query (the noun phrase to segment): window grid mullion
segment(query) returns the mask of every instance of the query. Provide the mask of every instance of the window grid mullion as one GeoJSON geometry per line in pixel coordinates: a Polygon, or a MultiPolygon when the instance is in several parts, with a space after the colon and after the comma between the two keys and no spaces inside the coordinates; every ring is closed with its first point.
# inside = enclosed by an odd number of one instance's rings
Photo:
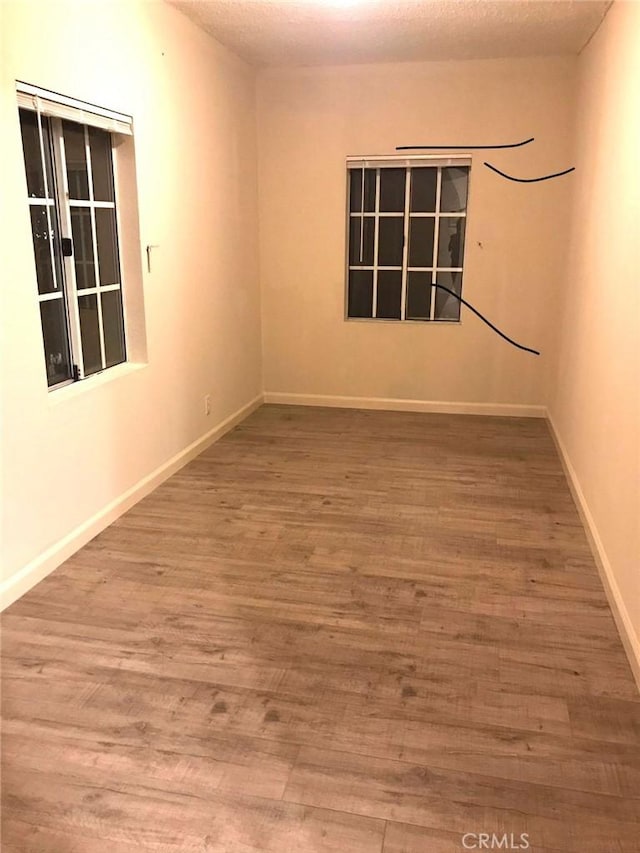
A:
{"type": "MultiPolygon", "coordinates": [[[[67,303],[71,351],[73,362],[78,371],[78,378],[84,378],[84,357],[81,342],[81,333],[74,256],[67,256],[63,258],[65,277],[65,285],[67,292],[67,303]]],[[[59,193],[60,226],[62,236],[72,240],[71,215],[69,201],[69,190],[66,163],[66,156],[61,119],[54,119],[52,123],[55,151],[58,156],[54,157],[54,165],[56,170],[59,193]]]]}
{"type": "MultiPolygon", "coordinates": [[[[380,271],[402,271],[402,265],[394,265],[388,266],[382,265],[378,265],[377,268],[380,271]]],[[[349,265],[349,270],[366,270],[370,271],[374,269],[374,265],[363,265],[358,264],[354,265],[349,265]]],[[[103,291],[107,286],[102,286],[103,291]]],[[[430,266],[427,270],[431,271],[430,266]]]]}
{"type": "Polygon", "coordinates": [[[364,242],[364,218],[365,196],[365,168],[363,162],[361,173],[361,185],[360,189],[361,199],[361,204],[359,230],[360,239],[359,252],[359,261],[361,264],[363,260],[364,242]]]}
{"type": "Polygon", "coordinates": [[[115,209],[115,202],[107,202],[92,200],[73,199],[69,201],[70,206],[81,208],[115,209]]]}
{"type": "Polygon", "coordinates": [[[437,279],[437,264],[438,258],[439,236],[440,209],[441,199],[442,167],[438,167],[437,171],[436,188],[436,195],[434,233],[433,264],[432,271],[431,293],[429,318],[432,322],[435,317],[435,299],[437,291],[435,286],[437,279]]]}
{"type": "Polygon", "coordinates": [[[400,319],[405,321],[406,317],[407,281],[408,257],[409,227],[411,167],[407,167],[405,171],[405,202],[403,224],[403,248],[402,271],[401,296],[401,314],[400,319]]]}
{"type": "Polygon", "coordinates": [[[374,250],[373,277],[372,316],[372,318],[376,318],[377,312],[377,295],[378,273],[378,255],[379,233],[379,214],[380,192],[380,171],[379,167],[376,171],[375,200],[374,250]]]}
{"type": "Polygon", "coordinates": [[[87,165],[87,178],[89,195],[92,238],[94,263],[94,270],[96,285],[96,302],[99,332],[100,351],[101,359],[101,369],[105,369],[106,365],[104,330],[102,312],[102,303],[100,295],[100,274],[98,260],[96,217],[92,176],[92,171],[91,156],[88,127],[85,125],[84,129],[85,149],[85,153],[87,165]]]}
{"type": "MultiPolygon", "coordinates": [[[[119,291],[121,288],[121,283],[117,283],[113,284],[107,285],[102,285],[100,288],[94,287],[83,288],[79,290],[79,296],[82,297],[90,295],[114,291],[119,291]]],[[[358,269],[362,269],[359,266],[358,269]]]]}

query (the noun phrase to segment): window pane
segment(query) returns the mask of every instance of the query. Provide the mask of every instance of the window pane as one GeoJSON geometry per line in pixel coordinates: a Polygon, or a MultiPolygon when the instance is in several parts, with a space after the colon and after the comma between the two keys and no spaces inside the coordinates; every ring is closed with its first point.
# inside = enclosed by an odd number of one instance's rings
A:
{"type": "MultiPolygon", "coordinates": [[[[361,211],[362,198],[361,194],[362,178],[362,169],[349,169],[350,193],[350,211],[357,212],[361,211]]],[[[365,200],[364,212],[373,212],[375,209],[375,194],[376,172],[374,169],[365,169],[365,200]]]]}
{"type": "Polygon", "coordinates": [[[403,257],[403,241],[404,221],[402,217],[384,217],[379,219],[378,256],[378,265],[383,266],[401,266],[403,257]]]}
{"type": "Polygon", "coordinates": [[[431,272],[408,272],[407,277],[407,294],[406,319],[424,319],[428,320],[430,317],[431,293],[431,272]]]}
{"type": "Polygon", "coordinates": [[[438,267],[462,267],[464,248],[465,226],[466,218],[456,217],[441,217],[439,221],[439,232],[438,267]]]}
{"type": "Polygon", "coordinates": [[[85,142],[84,127],[74,122],[63,121],[63,128],[69,195],[70,199],[85,200],[89,198],[85,142]]]}
{"type": "Polygon", "coordinates": [[[101,294],[106,366],[109,367],[125,361],[125,350],[121,290],[109,291],[101,294]]]}
{"type": "MultiPolygon", "coordinates": [[[[460,303],[453,295],[436,288],[434,318],[438,320],[458,321],[460,316],[460,303]]],[[[437,275],[437,283],[446,287],[459,295],[461,294],[462,276],[462,272],[439,272],[437,275]]]]}
{"type": "Polygon", "coordinates": [[[410,208],[411,212],[435,212],[436,202],[437,168],[412,168],[411,173],[411,189],[410,208]]]}
{"type": "Polygon", "coordinates": [[[406,173],[404,168],[382,168],[380,171],[380,189],[379,210],[383,212],[404,212],[405,204],[405,185],[406,173]]]}
{"type": "Polygon", "coordinates": [[[373,291],[373,271],[361,270],[350,270],[349,275],[348,312],[348,317],[372,317],[373,291]]]}
{"type": "Polygon", "coordinates": [[[88,375],[102,369],[98,315],[97,298],[95,294],[78,297],[82,347],[85,374],[88,375]]]}
{"type": "Polygon", "coordinates": [[[409,260],[408,265],[412,267],[433,267],[434,236],[434,227],[435,219],[430,217],[410,217],[409,245],[409,260]]]}
{"type": "MultiPolygon", "coordinates": [[[[26,110],[19,110],[23,149],[27,182],[28,194],[31,198],[46,198],[45,185],[43,173],[38,124],[36,113],[26,110]]],[[[49,121],[45,116],[41,117],[46,168],[49,193],[48,198],[53,198],[53,182],[51,162],[49,121]]]]}
{"type": "Polygon", "coordinates": [[[356,265],[361,264],[369,266],[373,265],[374,251],[374,239],[375,221],[373,216],[363,217],[356,216],[350,218],[349,265],[356,265]],[[361,233],[362,226],[362,262],[360,258],[361,233]]]}
{"type": "Polygon", "coordinates": [[[57,384],[71,378],[72,374],[68,344],[66,315],[63,298],[44,301],[40,303],[41,320],[47,373],[47,382],[49,386],[57,384]]]}
{"type": "MultiPolygon", "coordinates": [[[[45,206],[30,206],[31,223],[36,269],[37,284],[39,293],[48,293],[55,290],[52,268],[50,244],[51,240],[56,237],[55,224],[55,210],[51,208],[52,224],[52,233],[50,233],[45,206]]],[[[57,266],[58,280],[58,288],[61,284],[60,270],[57,266]]]]}
{"type": "Polygon", "coordinates": [[[442,169],[441,199],[440,210],[443,212],[454,212],[465,211],[467,200],[468,174],[469,170],[468,167],[447,167],[442,169]]]}
{"type": "Polygon", "coordinates": [[[112,166],[111,139],[109,132],[93,127],[88,128],[90,148],[92,173],[94,199],[98,201],[114,201],[113,175],[112,166]]]}
{"type": "Polygon", "coordinates": [[[100,284],[103,286],[120,282],[115,210],[111,208],[95,208],[99,272],[100,284]]]}
{"type": "Polygon", "coordinates": [[[377,303],[376,316],[379,318],[396,319],[400,319],[401,311],[402,270],[394,271],[382,270],[378,272],[377,287],[377,303]]]}
{"type": "Polygon", "coordinates": [[[71,208],[71,220],[73,240],[73,253],[77,286],[80,289],[96,286],[92,231],[91,226],[91,211],[87,208],[71,208]]]}

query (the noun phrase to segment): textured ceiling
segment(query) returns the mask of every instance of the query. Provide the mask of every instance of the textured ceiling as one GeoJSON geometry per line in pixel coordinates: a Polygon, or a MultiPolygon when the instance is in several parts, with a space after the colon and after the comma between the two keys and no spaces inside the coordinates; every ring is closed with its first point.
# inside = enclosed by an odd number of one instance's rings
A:
{"type": "Polygon", "coordinates": [[[253,64],[264,66],[334,64],[393,61],[460,59],[546,55],[577,54],[595,31],[610,4],[607,0],[450,0],[168,0],[195,22],[232,50],[253,64]]]}

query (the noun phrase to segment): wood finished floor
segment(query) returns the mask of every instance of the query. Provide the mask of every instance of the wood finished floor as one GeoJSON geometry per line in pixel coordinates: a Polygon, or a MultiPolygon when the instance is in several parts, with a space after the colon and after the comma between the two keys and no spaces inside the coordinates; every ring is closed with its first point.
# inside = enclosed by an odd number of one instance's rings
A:
{"type": "Polygon", "coordinates": [[[220,851],[295,853],[461,853],[463,833],[528,834],[530,850],[551,853],[637,853],[640,849],[640,700],[546,424],[539,420],[370,412],[265,406],[150,495],[9,609],[3,615],[3,852],[12,853],[104,853],[220,851]]]}

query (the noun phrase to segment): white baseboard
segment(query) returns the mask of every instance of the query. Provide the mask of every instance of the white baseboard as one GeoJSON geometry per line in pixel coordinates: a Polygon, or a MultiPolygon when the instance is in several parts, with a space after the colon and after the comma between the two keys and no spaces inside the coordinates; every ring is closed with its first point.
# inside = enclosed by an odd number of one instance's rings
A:
{"type": "Polygon", "coordinates": [[[130,508],[172,475],[243,420],[262,404],[264,395],[260,394],[255,398],[166,462],[76,528],[17,572],[0,584],[0,610],[6,608],[70,557],[130,508]]]}
{"type": "Polygon", "coordinates": [[[356,397],[328,395],[315,395],[278,392],[264,392],[264,403],[328,407],[415,412],[484,415],[501,416],[529,417],[546,418],[546,408],[542,406],[514,404],[464,402],[429,401],[393,398],[356,397]]]}
{"type": "Polygon", "coordinates": [[[587,503],[576,473],[557,429],[550,414],[547,417],[552,437],[554,441],[575,503],[579,514],[604,587],[607,598],[636,682],[640,690],[640,640],[635,631],[617,583],[594,520],[587,503]]]}

